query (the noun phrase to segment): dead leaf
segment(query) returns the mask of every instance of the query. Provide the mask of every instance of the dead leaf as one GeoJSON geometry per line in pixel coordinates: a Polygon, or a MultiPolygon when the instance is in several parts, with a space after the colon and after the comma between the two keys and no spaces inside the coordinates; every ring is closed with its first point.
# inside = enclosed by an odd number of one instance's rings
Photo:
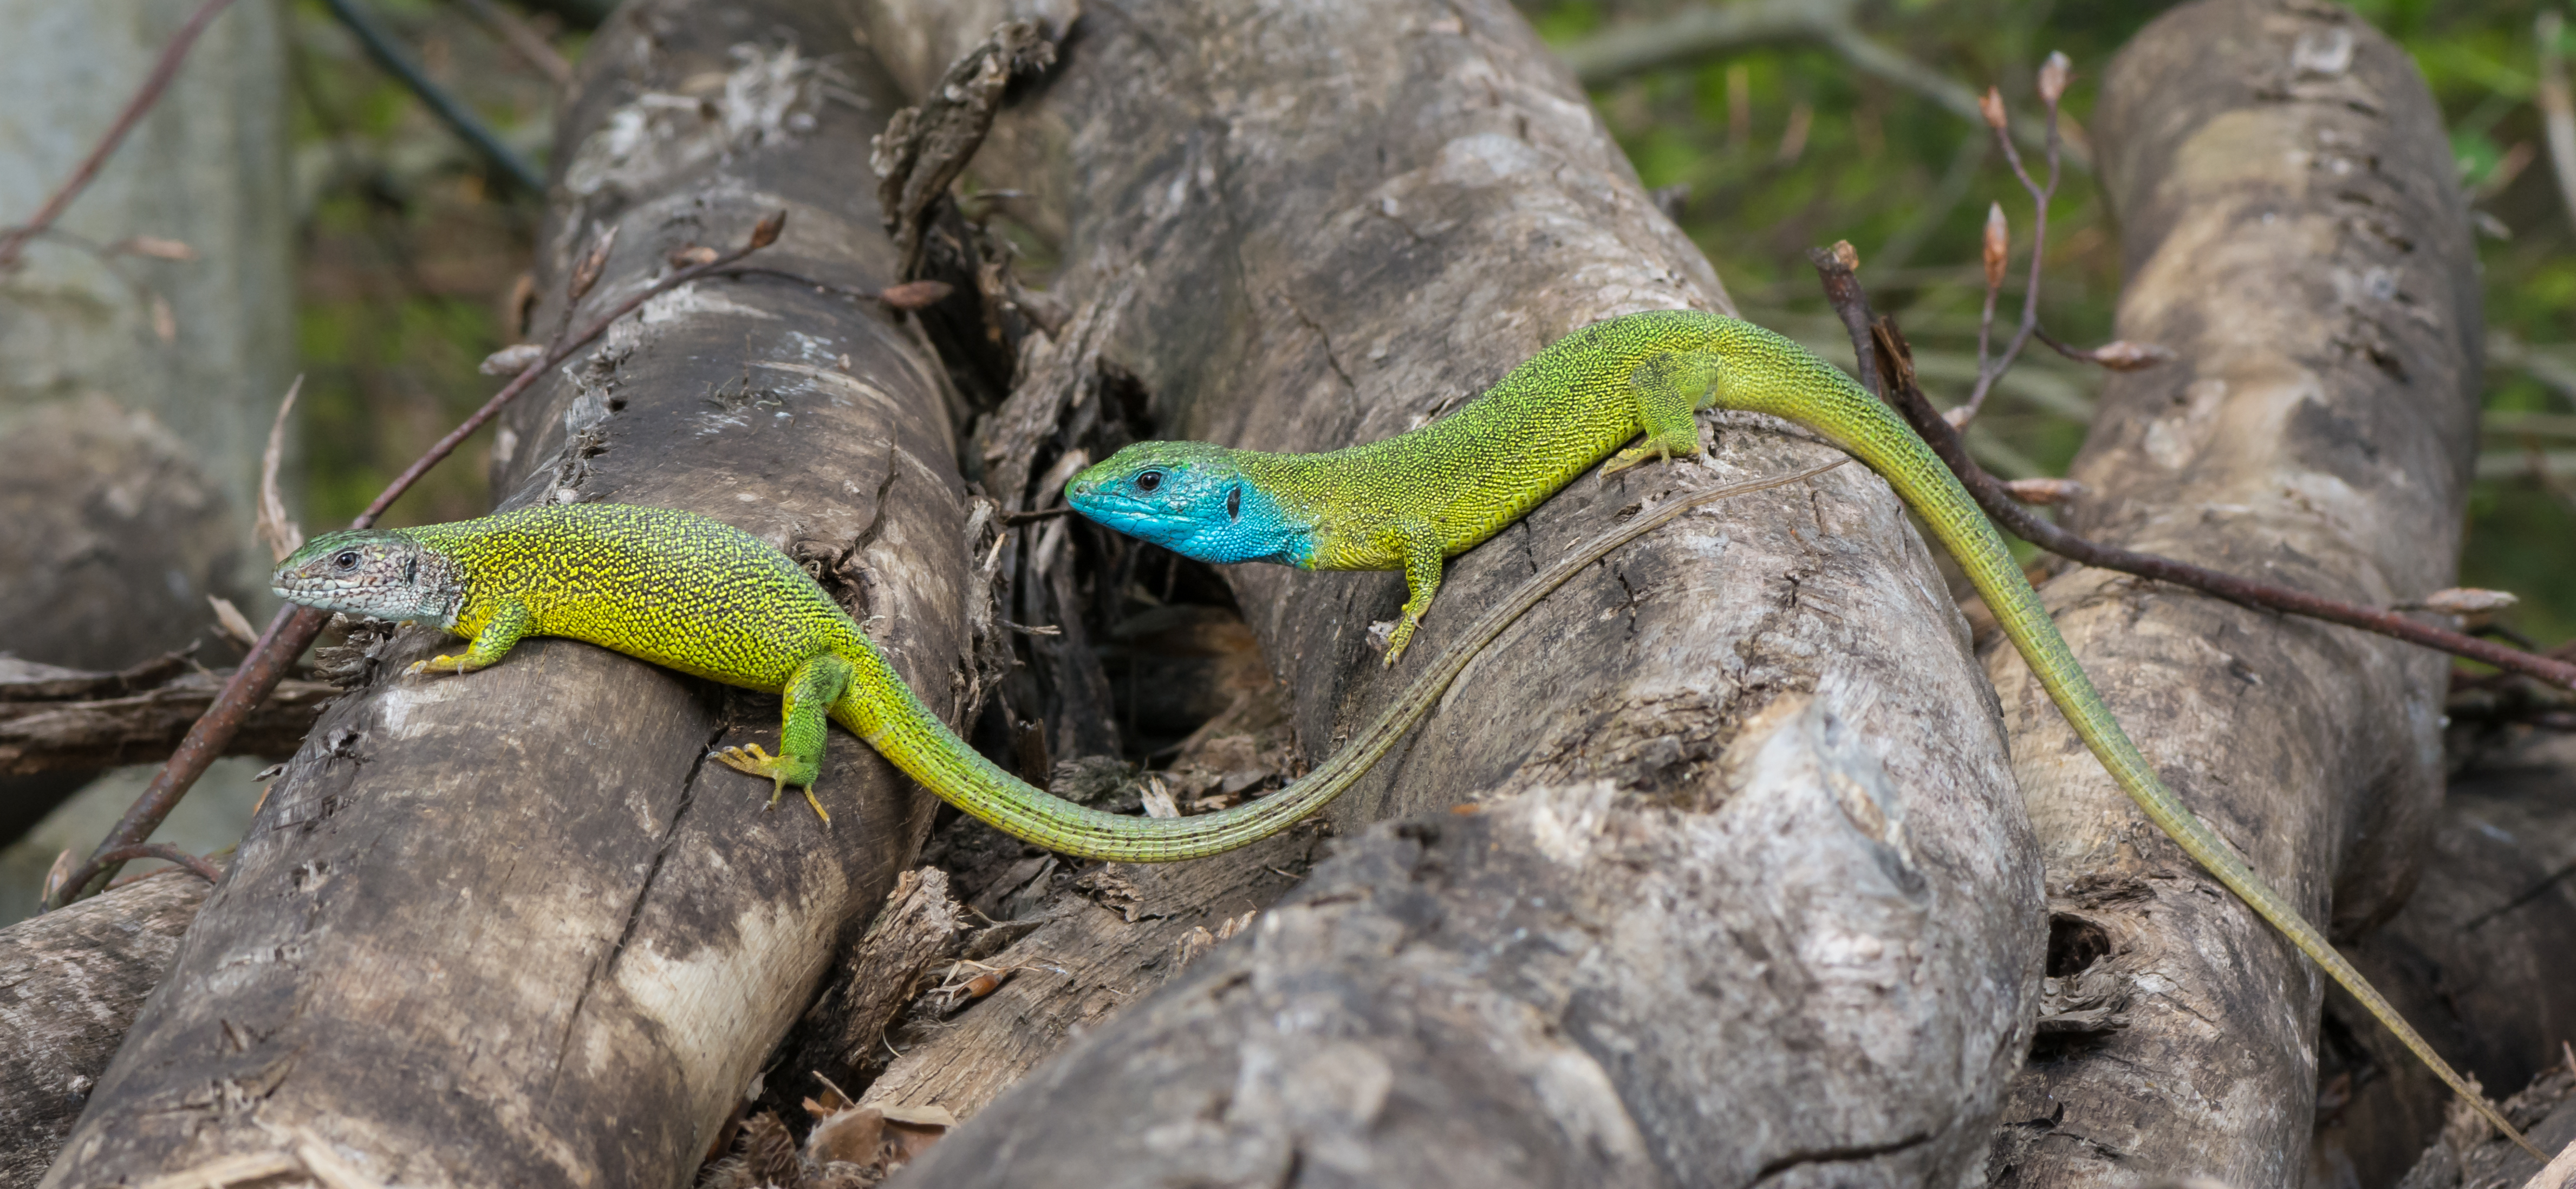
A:
{"type": "Polygon", "coordinates": [[[575,265],[568,283],[568,294],[571,302],[577,303],[590,292],[600,278],[622,225],[612,224],[597,238],[592,247],[575,265]]]}
{"type": "Polygon", "coordinates": [[[2004,485],[2006,492],[2019,502],[2035,505],[2055,505],[2065,503],[2085,495],[2087,489],[2077,481],[2061,478],[2031,478],[2008,481],[2004,485]]]}
{"type": "Polygon", "coordinates": [[[275,561],[282,562],[303,544],[304,538],[299,525],[287,516],[278,486],[287,418],[297,399],[303,377],[299,374],[292,383],[273,418],[262,461],[258,514],[255,529],[257,535],[271,550],[275,561]]]}
{"type": "Polygon", "coordinates": [[[515,376],[542,360],[546,353],[542,346],[530,343],[521,343],[498,350],[485,357],[478,366],[478,372],[488,376],[515,376]]]}
{"type": "Polygon", "coordinates": [[[179,240],[147,235],[135,235],[112,245],[112,250],[166,260],[185,262],[197,260],[198,253],[188,244],[179,240]]]}
{"type": "Polygon", "coordinates": [[[879,291],[878,298],[886,304],[900,310],[916,310],[928,307],[946,298],[953,290],[953,286],[945,282],[933,280],[917,280],[887,287],[879,291]]]}
{"type": "Polygon", "coordinates": [[[2518,603],[2518,596],[2506,591],[2477,588],[2448,588],[2429,595],[2419,602],[2410,606],[2451,615],[2476,615],[2510,608],[2518,603]]]}
{"type": "Polygon", "coordinates": [[[213,609],[219,630],[228,638],[247,648],[256,645],[257,633],[242,612],[228,600],[216,595],[208,594],[207,598],[213,609]]]}
{"type": "Polygon", "coordinates": [[[2141,370],[2169,362],[2176,357],[2171,349],[2151,343],[2137,343],[2120,339],[2087,353],[2091,361],[2110,370],[2123,372],[2141,370]]]}

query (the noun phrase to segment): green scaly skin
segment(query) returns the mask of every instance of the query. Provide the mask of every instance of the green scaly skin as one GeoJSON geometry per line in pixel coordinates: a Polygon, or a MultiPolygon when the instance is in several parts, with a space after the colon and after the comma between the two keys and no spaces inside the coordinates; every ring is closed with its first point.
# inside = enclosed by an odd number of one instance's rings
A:
{"type": "Polygon", "coordinates": [[[722,683],[786,696],[779,756],[754,746],[715,753],[729,767],[773,781],[773,805],[785,787],[799,787],[828,822],[811,789],[824,751],[828,714],[934,793],[1008,834],[1061,853],[1089,859],[1160,863],[1221,853],[1277,833],[1312,813],[1354,782],[1428,707],[1438,691],[1427,678],[1351,745],[1289,788],[1221,812],[1167,819],[1114,815],[1057,798],[1006,773],[963,742],[916,697],[857,626],[797,564],[749,533],[692,513],[621,505],[575,504],[512,511],[474,520],[394,530],[351,530],[319,536],[279,566],[271,582],[279,597],[327,610],[440,625],[472,642],[464,655],[418,662],[410,672],[470,672],[497,663],[524,636],[566,636],[722,683]]]}
{"type": "Polygon", "coordinates": [[[1643,443],[1617,453],[1603,473],[1648,461],[1698,455],[1697,409],[1711,406],[1778,416],[1820,433],[1885,478],[1960,564],[2030,668],[2083,741],[2149,819],[2366,1006],[2406,1047],[2506,1134],[2530,1146],[2276,890],[2162,784],[2081,668],[2001,539],[1952,474],[1894,413],[1834,367],[1775,332],[1733,318],[1692,311],[1656,311],[1609,320],[1569,334],[1513,370],[1493,389],[1446,418],[1394,438],[1314,455],[1267,454],[1192,443],[1138,443],[1074,477],[1067,497],[1087,515],[1189,553],[1196,533],[1216,541],[1246,519],[1217,512],[1209,502],[1245,483],[1255,519],[1275,509],[1291,538],[1305,541],[1267,558],[1314,569],[1392,569],[1406,572],[1410,596],[1388,645],[1387,664],[1400,654],[1439,582],[1442,561],[1488,538],[1642,432],[1643,443]],[[1157,482],[1140,491],[1136,480],[1149,471],[1157,482]]]}

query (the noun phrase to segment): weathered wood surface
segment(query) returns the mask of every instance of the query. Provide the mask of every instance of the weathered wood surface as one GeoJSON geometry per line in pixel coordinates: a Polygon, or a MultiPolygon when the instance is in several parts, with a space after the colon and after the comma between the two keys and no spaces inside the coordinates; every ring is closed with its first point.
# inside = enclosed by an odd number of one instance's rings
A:
{"type": "Polygon", "coordinates": [[[165,871],[71,907],[0,929],[0,1188],[19,1189],[36,1184],[50,1164],[147,995],[159,983],[209,888],[193,874],[165,871]]]}
{"type": "MultiPolygon", "coordinates": [[[[2121,219],[2127,276],[2116,333],[2176,350],[2180,362],[2112,379],[2073,475],[2095,493],[2076,507],[2076,527],[2094,538],[2374,604],[2419,598],[2451,583],[2473,436],[2480,328],[2474,260],[2441,119],[2409,57],[2345,10],[2299,0],[2205,0],[2168,13],[2142,31],[2106,71],[2093,126],[2107,192],[2121,219]]],[[[1988,658],[2014,740],[2015,769],[2046,855],[2054,926],[2049,969],[2063,988],[1999,1132],[1995,1174],[2028,1186],[2131,1184],[2139,1176],[2203,1175],[2246,1189],[2296,1182],[2308,1148],[2322,975],[2144,821],[2072,735],[2016,657],[2001,649],[1988,658]]],[[[2043,589],[2075,651],[2168,783],[2314,921],[2347,933],[2393,910],[2406,891],[2439,798],[2446,658],[2358,632],[2262,613],[2100,571],[2074,570],[2043,589]]]]}
{"type": "MultiPolygon", "coordinates": [[[[2474,1074],[2497,1098],[2521,1090],[2542,1075],[2572,1070],[2564,1043],[2576,1037],[2576,940],[2576,863],[2576,734],[2509,729],[2473,743],[2450,783],[2419,881],[2399,914],[2346,948],[2349,956],[2464,1071],[2474,1074]]],[[[2350,1171],[2351,1183],[2369,1189],[2394,1184],[2442,1130],[2454,1100],[2446,1088],[2338,990],[2327,1001],[2315,1167],[2350,1171]]]]}
{"type": "MultiPolygon", "coordinates": [[[[1954,1181],[1981,1161],[1998,1094],[2027,1036],[2041,941],[2036,875],[1988,691],[1964,651],[1961,622],[1884,484],[1852,467],[1673,526],[1576,581],[1505,636],[1414,741],[1330,814],[1345,840],[1289,903],[1192,965],[1184,983],[1118,1013],[936,1148],[915,1184],[1143,1184],[1275,1179],[1291,1168],[1378,1184],[1743,1184],[1760,1178],[1896,1184],[1954,1181]]],[[[973,168],[981,183],[1030,193],[1012,209],[1063,251],[1052,286],[1104,372],[1134,378],[1158,432],[1271,449],[1315,449],[1392,434],[1472,395],[1557,335],[1637,308],[1725,306],[1708,266],[1653,208],[1573,83],[1506,4],[1301,3],[1085,4],[1053,71],[1004,114],[973,168]]],[[[1403,598],[1395,575],[1318,575],[1244,566],[1227,574],[1291,699],[1307,754],[1325,753],[1417,669],[1381,671],[1367,631],[1403,598]]],[[[1490,545],[1458,560],[1414,654],[1427,657],[1501,592],[1628,506],[1689,483],[1782,471],[1833,455],[1761,418],[1724,418],[1713,464],[1579,483],[1490,545]]],[[[929,78],[1008,13],[997,6],[881,3],[869,39],[908,83],[929,78]]]]}
{"type": "MultiPolygon", "coordinates": [[[[331,710],[280,782],[46,1182],[59,1187],[148,1178],[237,1154],[314,1164],[334,1156],[378,1181],[411,1184],[681,1185],[829,964],[834,946],[880,905],[928,825],[928,802],[864,746],[837,735],[818,788],[836,823],[829,831],[793,800],[765,813],[766,786],[701,760],[712,745],[775,740],[777,700],[736,694],[582,644],[536,639],[494,669],[457,679],[379,681],[331,710]]],[[[691,508],[731,521],[820,566],[830,584],[864,573],[862,603],[901,672],[935,706],[951,710],[964,651],[965,505],[939,366],[883,312],[802,285],[752,279],[702,282],[657,300],[547,382],[500,430],[495,465],[510,500],[612,500],[691,508]]],[[[758,262],[864,290],[883,284],[892,256],[867,201],[866,141],[893,105],[844,57],[827,101],[816,60],[848,53],[851,22],[833,3],[632,3],[596,37],[558,135],[560,170],[538,275],[550,295],[605,228],[620,234],[583,318],[635,291],[686,246],[738,244],[760,215],[788,210],[786,237],[758,262]]],[[[384,671],[438,648],[434,632],[406,630],[384,671]]],[[[557,300],[536,313],[539,339],[567,316],[557,300]]]]}

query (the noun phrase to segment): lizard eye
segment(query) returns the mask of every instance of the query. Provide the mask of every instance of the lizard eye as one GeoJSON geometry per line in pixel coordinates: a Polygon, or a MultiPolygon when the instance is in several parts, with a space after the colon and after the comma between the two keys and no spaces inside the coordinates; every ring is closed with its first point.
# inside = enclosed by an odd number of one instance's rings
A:
{"type": "Polygon", "coordinates": [[[1134,480],[1135,485],[1140,491],[1151,492],[1158,488],[1163,478],[1163,473],[1158,470],[1147,470],[1138,474],[1134,480]]]}
{"type": "Polygon", "coordinates": [[[342,570],[354,569],[359,561],[359,555],[354,549],[338,553],[333,559],[334,566],[342,570]]]}

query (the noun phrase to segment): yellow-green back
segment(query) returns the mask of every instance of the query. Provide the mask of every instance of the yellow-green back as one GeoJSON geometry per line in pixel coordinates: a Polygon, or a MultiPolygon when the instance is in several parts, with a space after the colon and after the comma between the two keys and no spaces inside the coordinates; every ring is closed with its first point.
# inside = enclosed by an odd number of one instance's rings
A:
{"type": "Polygon", "coordinates": [[[465,593],[453,630],[470,638],[509,600],[524,603],[533,617],[530,633],[581,639],[661,665],[736,685],[776,693],[799,664],[826,651],[852,655],[867,649],[858,629],[812,578],[786,556],[744,531],[689,513],[624,505],[572,504],[516,510],[478,519],[397,531],[457,559],[465,593]]]}

